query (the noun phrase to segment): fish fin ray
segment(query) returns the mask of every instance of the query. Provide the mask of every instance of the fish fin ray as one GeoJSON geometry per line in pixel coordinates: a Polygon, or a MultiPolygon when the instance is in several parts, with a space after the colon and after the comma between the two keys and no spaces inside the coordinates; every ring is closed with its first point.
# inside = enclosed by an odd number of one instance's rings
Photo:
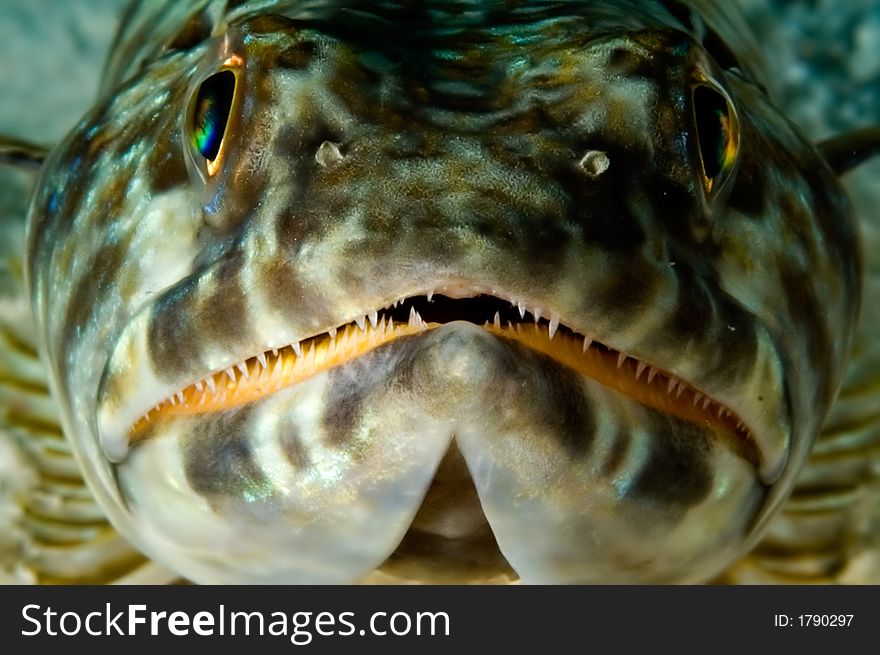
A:
{"type": "Polygon", "coordinates": [[[837,175],[843,175],[859,165],[872,158],[880,155],[880,126],[873,126],[853,130],[831,137],[819,143],[818,148],[826,161],[837,175]]]}
{"type": "Polygon", "coordinates": [[[0,164],[26,169],[40,168],[48,155],[49,148],[41,145],[25,141],[6,135],[0,134],[0,164]]]}

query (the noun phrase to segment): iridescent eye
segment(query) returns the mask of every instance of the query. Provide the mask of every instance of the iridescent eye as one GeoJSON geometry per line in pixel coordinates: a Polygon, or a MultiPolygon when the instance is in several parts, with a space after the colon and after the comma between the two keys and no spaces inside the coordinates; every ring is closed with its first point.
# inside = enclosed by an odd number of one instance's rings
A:
{"type": "Polygon", "coordinates": [[[232,71],[224,70],[209,77],[199,86],[192,108],[190,119],[190,129],[192,145],[209,163],[209,173],[213,173],[219,158],[233,101],[236,83],[236,77],[232,71]]]}
{"type": "Polygon", "coordinates": [[[693,96],[694,117],[703,172],[703,180],[707,193],[718,189],[728,177],[736,162],[739,148],[739,138],[737,118],[734,110],[726,97],[714,88],[702,85],[694,87],[693,96]]]}

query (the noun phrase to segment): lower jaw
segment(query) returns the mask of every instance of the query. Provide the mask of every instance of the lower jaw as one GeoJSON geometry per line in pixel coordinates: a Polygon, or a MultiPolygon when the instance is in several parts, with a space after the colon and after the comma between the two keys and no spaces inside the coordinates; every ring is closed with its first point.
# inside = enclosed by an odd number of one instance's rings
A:
{"type": "MultiPolygon", "coordinates": [[[[231,531],[222,514],[209,519],[233,539],[254,539],[228,558],[260,567],[271,565],[271,556],[262,552],[258,530],[285,543],[283,553],[295,553],[302,546],[278,536],[277,522],[294,513],[305,525],[328,516],[323,497],[344,515],[350,500],[337,489],[353,484],[351,498],[365,503],[363,527],[354,526],[346,538],[359,545],[363,530],[386,520],[374,498],[395,508],[407,496],[407,523],[370,566],[392,577],[433,583],[516,579],[515,567],[530,582],[671,582],[705,577],[742,537],[762,492],[749,465],[713,439],[713,430],[662,417],[633,400],[587,380],[517,342],[497,339],[481,327],[457,324],[386,344],[364,357],[251,404],[209,416],[171,416],[150,426],[158,438],[167,420],[180,450],[194,449],[191,465],[202,466],[198,503],[207,497],[219,512],[233,502],[239,527],[231,531]],[[312,490],[297,497],[242,500],[238,495],[241,471],[235,459],[242,446],[227,440],[229,425],[251,410],[245,438],[263,440],[249,446],[255,453],[287,433],[279,427],[274,435],[259,435],[260,414],[286,421],[302,435],[313,434],[313,464],[327,475],[312,490]],[[592,413],[605,416],[601,427],[582,424],[572,416],[571,392],[585,392],[588,386],[592,413]],[[713,487],[700,491],[706,499],[693,497],[688,460],[708,468],[713,487]],[[706,526],[680,527],[676,522],[693,513],[701,516],[706,526]],[[690,534],[707,531],[694,556],[685,544],[690,534]],[[680,568],[684,553],[701,561],[698,572],[680,568]],[[229,475],[229,489],[205,476],[218,472],[229,475]],[[315,418],[307,408],[313,404],[333,413],[315,418]],[[405,482],[419,469],[417,488],[405,482]],[[643,544],[644,534],[656,535],[656,544],[643,544]],[[348,420],[342,432],[328,429],[348,420]],[[659,455],[661,467],[649,466],[659,455]]],[[[170,475],[161,455],[147,455],[167,439],[146,439],[131,454],[155,459],[149,468],[119,470],[133,508],[165,512],[181,487],[171,479],[167,493],[146,505],[137,495],[155,492],[148,476],[157,470],[170,475]]],[[[290,573],[265,572],[269,580],[316,581],[307,568],[290,573]]],[[[164,539],[172,539],[196,521],[182,519],[170,513],[164,539]]],[[[219,578],[209,570],[190,575],[198,582],[241,582],[243,578],[219,578]]],[[[212,549],[218,540],[192,533],[201,543],[189,552],[212,549]]],[[[283,485],[296,491],[302,468],[283,485]]],[[[329,521],[330,532],[349,519],[329,521]]],[[[234,572],[250,581],[254,571],[234,572]]],[[[325,564],[334,569],[333,556],[325,564]]]]}

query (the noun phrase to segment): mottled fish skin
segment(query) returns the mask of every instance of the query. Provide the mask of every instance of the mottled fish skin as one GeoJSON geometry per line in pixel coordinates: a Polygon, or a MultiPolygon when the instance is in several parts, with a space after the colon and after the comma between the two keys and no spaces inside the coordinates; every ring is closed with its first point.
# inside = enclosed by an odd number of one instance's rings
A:
{"type": "Polygon", "coordinates": [[[28,220],[28,272],[39,332],[64,425],[95,493],[117,528],[146,553],[196,581],[349,582],[382,565],[408,531],[441,460],[460,451],[504,558],[526,582],[677,582],[709,579],[750,549],[794,483],[835,396],[858,312],[861,272],[856,230],[846,196],[820,155],[770,102],[736,20],[714,3],[655,2],[365,3],[352,10],[327,2],[174,2],[134,9],[109,65],[102,99],[53,152],[41,175],[28,220]],[[714,429],[667,416],[470,323],[457,322],[398,341],[244,407],[159,422],[131,452],[107,451],[106,429],[188,385],[260,353],[324,333],[404,298],[443,288],[496,290],[560,320],[572,330],[670,373],[738,412],[771,449],[757,466],[717,439],[714,429]],[[693,86],[707,79],[729,96],[739,116],[741,142],[736,169],[720,193],[706,194],[701,179],[691,105],[693,86]],[[204,181],[187,134],[187,108],[200,83],[231,58],[241,62],[221,170],[204,181]],[[582,165],[586,153],[603,153],[610,165],[598,173],[582,165]]]}

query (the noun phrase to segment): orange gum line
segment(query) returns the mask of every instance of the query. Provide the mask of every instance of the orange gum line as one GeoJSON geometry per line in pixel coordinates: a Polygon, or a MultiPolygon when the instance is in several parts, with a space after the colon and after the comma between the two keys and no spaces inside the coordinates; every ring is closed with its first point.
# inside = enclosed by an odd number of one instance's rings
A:
{"type": "MultiPolygon", "coordinates": [[[[384,329],[367,324],[365,332],[348,324],[337,336],[335,347],[331,350],[331,339],[327,335],[305,342],[302,358],[297,357],[290,347],[279,349],[277,356],[266,353],[267,365],[264,369],[254,358],[247,360],[248,380],[235,368],[236,381],[231,380],[225,372],[212,374],[217,391],[213,394],[204,384],[201,392],[194,383],[182,391],[184,401],[173,404],[166,399],[134,424],[130,432],[131,442],[139,441],[139,434],[152,422],[166,417],[212,413],[247,404],[304,380],[319,373],[352,360],[396,339],[440,327],[438,322],[411,327],[403,322],[384,329]]],[[[592,347],[583,352],[583,340],[566,334],[558,334],[550,340],[545,326],[529,325],[497,326],[490,324],[483,328],[497,336],[516,341],[652,408],[701,425],[722,426],[735,431],[737,420],[733,415],[717,417],[718,404],[713,401],[706,410],[702,408],[702,399],[694,406],[695,390],[686,386],[677,397],[675,391],[668,393],[669,377],[661,372],[648,384],[646,372],[637,380],[635,372],[636,362],[630,358],[618,369],[617,353],[592,347]]]]}
{"type": "MultiPolygon", "coordinates": [[[[244,380],[240,370],[233,368],[237,380],[232,381],[225,372],[213,373],[217,393],[213,393],[205,386],[201,392],[194,383],[183,390],[183,401],[172,405],[168,400],[164,401],[135,423],[130,430],[131,441],[137,441],[139,433],[152,421],[171,416],[205,414],[232,408],[249,403],[302,381],[310,377],[363,355],[376,348],[399,338],[425,331],[425,327],[412,327],[402,322],[383,330],[367,323],[363,332],[348,324],[335,338],[336,346],[332,352],[330,348],[332,340],[328,334],[306,341],[302,347],[303,357],[297,357],[290,347],[279,349],[277,355],[266,353],[267,365],[264,370],[253,357],[246,362],[249,378],[244,380]]],[[[427,324],[428,328],[437,328],[440,324],[427,324]]]]}
{"type": "Polygon", "coordinates": [[[658,411],[701,425],[722,426],[735,431],[738,420],[732,414],[722,417],[717,416],[718,403],[712,400],[707,409],[703,409],[703,396],[694,405],[694,398],[698,392],[689,386],[685,386],[678,395],[677,389],[669,393],[668,388],[670,377],[660,371],[649,384],[646,371],[637,380],[636,371],[637,361],[628,357],[622,367],[618,367],[617,360],[619,353],[590,347],[583,353],[582,339],[564,335],[555,337],[551,342],[547,335],[546,328],[535,329],[528,325],[518,325],[511,327],[498,327],[490,325],[484,328],[499,336],[512,338],[534,350],[540,352],[598,382],[658,411]]]}

